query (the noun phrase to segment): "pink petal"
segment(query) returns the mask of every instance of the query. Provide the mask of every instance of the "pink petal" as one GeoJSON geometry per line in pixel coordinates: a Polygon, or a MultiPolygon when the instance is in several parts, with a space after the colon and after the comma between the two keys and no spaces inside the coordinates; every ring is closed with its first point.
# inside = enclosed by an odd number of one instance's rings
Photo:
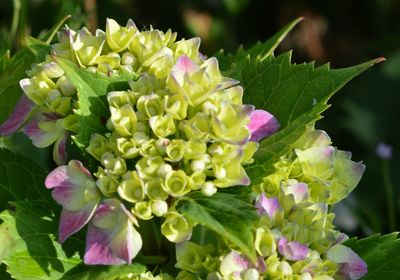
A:
{"type": "Polygon", "coordinates": [[[30,122],[26,124],[23,130],[24,134],[28,136],[32,141],[33,145],[39,148],[44,148],[49,146],[58,140],[62,134],[60,129],[56,129],[49,131],[43,131],[39,126],[39,122],[56,122],[56,120],[52,120],[43,114],[33,118],[30,122]]]}
{"type": "Polygon", "coordinates": [[[84,258],[84,263],[93,265],[97,264],[108,265],[123,264],[127,263],[130,264],[132,259],[137,255],[142,246],[142,240],[140,235],[133,226],[131,218],[127,215],[127,211],[123,205],[116,199],[106,199],[99,207],[95,214],[92,222],[89,226],[86,242],[86,252],[84,258]]]}
{"type": "Polygon", "coordinates": [[[29,115],[35,107],[35,104],[24,94],[22,94],[14,110],[9,117],[0,127],[0,135],[3,136],[9,135],[17,131],[23,126],[27,119],[29,115]]]}
{"type": "Polygon", "coordinates": [[[61,166],[53,170],[47,177],[45,181],[45,186],[49,189],[60,187],[64,187],[81,186],[81,184],[85,184],[87,180],[92,180],[94,181],[90,173],[82,164],[82,163],[76,160],[71,160],[68,165],[61,166]]]}
{"type": "Polygon", "coordinates": [[[302,260],[306,258],[309,250],[307,246],[295,241],[287,242],[287,238],[281,237],[278,243],[278,249],[279,253],[287,259],[290,260],[295,261],[302,260]]]}
{"type": "Polygon", "coordinates": [[[287,187],[287,193],[293,195],[296,203],[303,201],[307,199],[308,199],[309,194],[308,189],[308,185],[304,183],[300,182],[295,184],[294,184],[287,187]]]}
{"type": "Polygon", "coordinates": [[[62,243],[70,236],[78,231],[85,225],[86,225],[93,215],[97,205],[97,203],[90,203],[83,208],[79,211],[71,211],[64,209],[62,210],[60,218],[59,231],[59,242],[62,243]]]}
{"type": "Polygon", "coordinates": [[[256,142],[274,133],[279,129],[280,125],[276,118],[268,112],[263,110],[254,110],[250,116],[250,123],[247,125],[251,133],[251,137],[250,141],[254,141],[256,142]]]}
{"type": "Polygon", "coordinates": [[[256,204],[256,208],[258,209],[258,213],[261,215],[266,214],[272,219],[277,210],[281,207],[280,206],[278,198],[267,198],[263,192],[260,196],[260,197],[256,204]]]}
{"type": "Polygon", "coordinates": [[[68,137],[68,136],[66,133],[65,135],[57,140],[54,145],[53,150],[53,160],[59,165],[65,164],[67,160],[66,144],[68,137]]]}
{"type": "Polygon", "coordinates": [[[200,68],[198,65],[193,62],[190,58],[185,55],[181,55],[178,59],[171,71],[171,75],[173,78],[181,86],[183,85],[185,73],[190,75],[195,72],[197,72],[200,68]]]}
{"type": "Polygon", "coordinates": [[[334,262],[341,264],[340,269],[338,273],[343,279],[354,280],[362,278],[368,271],[367,265],[364,260],[363,260],[353,251],[349,248],[342,245],[338,244],[333,246],[328,250],[326,254],[328,259],[334,262]]]}

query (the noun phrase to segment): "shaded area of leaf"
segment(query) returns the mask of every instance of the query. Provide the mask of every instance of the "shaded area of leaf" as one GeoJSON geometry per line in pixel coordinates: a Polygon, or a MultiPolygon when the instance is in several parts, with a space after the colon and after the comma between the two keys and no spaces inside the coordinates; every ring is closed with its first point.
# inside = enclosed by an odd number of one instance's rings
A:
{"type": "Polygon", "coordinates": [[[68,256],[62,249],[61,245],[55,240],[58,229],[58,223],[53,212],[49,211],[49,206],[41,202],[31,202],[12,202],[12,209],[4,211],[0,214],[0,218],[3,222],[0,228],[1,244],[7,244],[7,252],[3,257],[3,261],[7,266],[7,271],[13,278],[21,280],[46,279],[58,279],[66,272],[81,263],[79,255],[68,256]]]}
{"type": "Polygon", "coordinates": [[[368,274],[361,279],[365,280],[373,280],[377,279],[394,280],[400,279],[400,272],[399,268],[400,260],[400,240],[397,232],[385,235],[376,234],[363,239],[352,238],[345,243],[345,245],[353,249],[368,265],[368,274]]]}
{"type": "Polygon", "coordinates": [[[45,201],[52,202],[50,191],[45,188],[44,183],[46,171],[39,166],[38,164],[27,158],[19,154],[16,154],[6,149],[0,149],[0,189],[1,193],[0,200],[0,210],[4,210],[8,201],[21,201],[31,199],[39,199],[45,201]]]}
{"type": "Polygon", "coordinates": [[[236,247],[254,261],[256,259],[252,232],[253,226],[253,222],[258,219],[254,206],[232,194],[218,192],[211,197],[204,196],[199,192],[192,192],[179,200],[176,207],[179,212],[188,216],[193,223],[198,223],[219,234],[233,244],[233,247],[236,247]]]}
{"type": "Polygon", "coordinates": [[[106,132],[106,122],[110,115],[106,97],[107,93],[113,90],[117,90],[128,89],[128,85],[127,81],[136,79],[135,75],[127,72],[109,77],[98,73],[91,73],[79,67],[72,62],[54,55],[53,59],[64,71],[66,75],[78,91],[79,105],[79,109],[75,110],[78,117],[79,129],[78,133],[74,138],[75,143],[82,149],[88,146],[91,134],[96,133],[101,133],[106,132]]]}
{"type": "Polygon", "coordinates": [[[31,68],[32,63],[44,60],[46,54],[50,52],[50,46],[34,38],[27,38],[26,41],[27,46],[21,49],[8,61],[5,56],[1,61],[3,70],[0,74],[0,124],[4,122],[13,110],[22,92],[22,90],[19,85],[19,81],[27,76],[25,72],[26,70],[31,68]]]}

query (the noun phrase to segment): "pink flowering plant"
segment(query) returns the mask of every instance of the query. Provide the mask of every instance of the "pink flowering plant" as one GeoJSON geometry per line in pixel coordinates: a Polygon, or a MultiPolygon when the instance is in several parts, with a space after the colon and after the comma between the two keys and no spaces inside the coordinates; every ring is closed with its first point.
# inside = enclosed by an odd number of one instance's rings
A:
{"type": "Polygon", "coordinates": [[[286,279],[300,280],[359,279],[374,272],[360,254],[363,240],[348,240],[347,235],[334,228],[332,206],[347,197],[361,179],[366,166],[351,159],[352,155],[333,146],[327,133],[314,127],[331,96],[350,80],[382,59],[376,59],[353,67],[331,70],[327,64],[317,68],[312,64],[291,64],[291,52],[275,56],[274,52],[281,40],[300,20],[292,22],[267,41],[231,54],[220,52],[212,57],[199,52],[200,38],[180,39],[175,32],[152,29],[139,30],[131,19],[124,26],[112,19],[107,19],[105,30],[97,30],[93,35],[85,28],[74,30],[64,25],[53,39],[51,33],[45,42],[28,37],[25,47],[10,59],[2,58],[0,101],[4,104],[0,126],[3,147],[0,151],[1,195],[0,255],[5,277],[16,279],[224,279],[231,280],[286,279]],[[28,152],[24,155],[7,148],[7,139],[25,134],[34,147],[50,150],[53,163],[45,170],[28,152]]]}

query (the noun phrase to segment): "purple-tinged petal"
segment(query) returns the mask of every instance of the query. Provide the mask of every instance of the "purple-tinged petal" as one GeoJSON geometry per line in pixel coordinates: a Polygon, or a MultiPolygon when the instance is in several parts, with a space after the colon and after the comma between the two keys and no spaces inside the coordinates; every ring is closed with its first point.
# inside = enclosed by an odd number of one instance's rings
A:
{"type": "Polygon", "coordinates": [[[264,193],[261,193],[261,194],[256,204],[256,207],[258,210],[259,215],[267,214],[271,219],[275,216],[274,215],[276,212],[280,207],[280,206],[278,198],[275,197],[271,198],[267,198],[264,193]]]}
{"type": "Polygon", "coordinates": [[[94,264],[110,265],[130,263],[132,259],[136,256],[142,246],[142,240],[140,235],[133,226],[132,216],[127,214],[128,212],[123,205],[116,199],[108,199],[103,201],[96,211],[92,221],[89,226],[86,242],[86,252],[84,258],[85,264],[96,265],[94,264]]]}
{"type": "Polygon", "coordinates": [[[39,148],[44,148],[49,146],[65,135],[65,131],[62,125],[61,119],[57,120],[52,120],[42,114],[42,115],[36,117],[26,124],[23,131],[32,141],[33,145],[39,148]]]}
{"type": "Polygon", "coordinates": [[[251,137],[250,141],[257,142],[266,137],[274,133],[279,129],[280,125],[276,118],[268,112],[263,110],[254,110],[250,116],[250,123],[247,125],[251,133],[251,137]]]}
{"type": "Polygon", "coordinates": [[[90,203],[83,208],[78,211],[70,211],[63,208],[60,218],[59,231],[59,242],[62,243],[70,236],[80,230],[83,226],[87,224],[93,215],[97,205],[97,203],[90,203]]]}
{"type": "Polygon", "coordinates": [[[250,268],[251,267],[251,263],[248,259],[244,257],[236,251],[232,250],[231,252],[223,257],[221,261],[220,267],[220,271],[223,276],[227,277],[231,275],[232,274],[236,275],[240,275],[240,273],[250,268]]]}
{"type": "Polygon", "coordinates": [[[49,189],[65,186],[66,187],[80,186],[83,188],[87,182],[85,181],[89,180],[94,181],[89,171],[84,167],[80,161],[75,160],[71,160],[68,165],[60,166],[53,170],[47,177],[45,181],[45,186],[49,189]]]}
{"type": "Polygon", "coordinates": [[[181,87],[183,84],[185,75],[190,75],[200,70],[200,67],[196,64],[188,57],[185,55],[181,55],[178,59],[171,71],[171,75],[178,83],[181,87]]]}
{"type": "Polygon", "coordinates": [[[326,253],[327,258],[332,261],[336,263],[340,264],[340,268],[338,272],[338,276],[340,276],[344,279],[349,280],[354,280],[362,278],[368,271],[367,265],[364,260],[363,260],[353,251],[349,248],[342,245],[338,244],[331,247],[326,253]]]}
{"type": "Polygon", "coordinates": [[[309,251],[308,247],[305,245],[295,241],[288,242],[286,238],[284,237],[283,237],[279,239],[278,246],[278,252],[288,260],[296,261],[305,259],[306,258],[309,251]]]}
{"type": "Polygon", "coordinates": [[[25,123],[31,112],[32,112],[36,105],[24,94],[22,94],[14,110],[9,117],[0,127],[0,136],[6,136],[11,134],[19,130],[25,123]]]}
{"type": "Polygon", "coordinates": [[[56,163],[57,165],[61,165],[66,163],[67,159],[66,145],[68,137],[68,134],[65,134],[65,135],[57,140],[54,145],[53,150],[53,159],[56,163]]]}
{"type": "Polygon", "coordinates": [[[286,194],[292,194],[294,197],[295,202],[298,203],[308,199],[309,196],[308,185],[304,183],[300,182],[295,184],[294,184],[287,187],[286,190],[286,194]]]}

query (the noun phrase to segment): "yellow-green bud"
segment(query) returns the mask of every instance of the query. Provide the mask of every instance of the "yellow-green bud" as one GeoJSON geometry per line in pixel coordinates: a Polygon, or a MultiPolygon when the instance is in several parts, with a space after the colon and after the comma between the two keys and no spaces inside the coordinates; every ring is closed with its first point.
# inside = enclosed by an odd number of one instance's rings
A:
{"type": "Polygon", "coordinates": [[[165,181],[162,182],[162,185],[165,191],[169,194],[174,197],[178,197],[182,196],[190,191],[190,188],[188,182],[188,178],[184,171],[180,170],[177,171],[173,170],[166,175],[165,181]]]}
{"type": "Polygon", "coordinates": [[[132,213],[139,218],[143,220],[148,220],[153,218],[151,207],[149,202],[147,201],[140,201],[134,204],[136,205],[132,208],[132,213]]]}
{"type": "Polygon", "coordinates": [[[168,205],[166,201],[162,200],[154,200],[152,201],[151,202],[151,206],[152,212],[155,216],[160,217],[165,215],[168,211],[168,205]]]}
{"type": "Polygon", "coordinates": [[[144,199],[145,195],[144,184],[143,182],[136,171],[132,171],[126,173],[123,180],[120,184],[118,188],[118,193],[120,197],[129,202],[135,203],[144,199]]]}
{"type": "Polygon", "coordinates": [[[166,137],[175,133],[176,129],[174,121],[171,115],[167,114],[166,115],[160,116],[155,116],[150,118],[149,121],[150,126],[153,132],[157,137],[162,138],[166,138],[166,137]]]}
{"type": "Polygon", "coordinates": [[[165,220],[161,227],[161,231],[164,236],[170,241],[175,243],[179,243],[186,240],[190,238],[192,232],[193,226],[184,216],[174,211],[170,211],[165,216],[165,220]]]}

